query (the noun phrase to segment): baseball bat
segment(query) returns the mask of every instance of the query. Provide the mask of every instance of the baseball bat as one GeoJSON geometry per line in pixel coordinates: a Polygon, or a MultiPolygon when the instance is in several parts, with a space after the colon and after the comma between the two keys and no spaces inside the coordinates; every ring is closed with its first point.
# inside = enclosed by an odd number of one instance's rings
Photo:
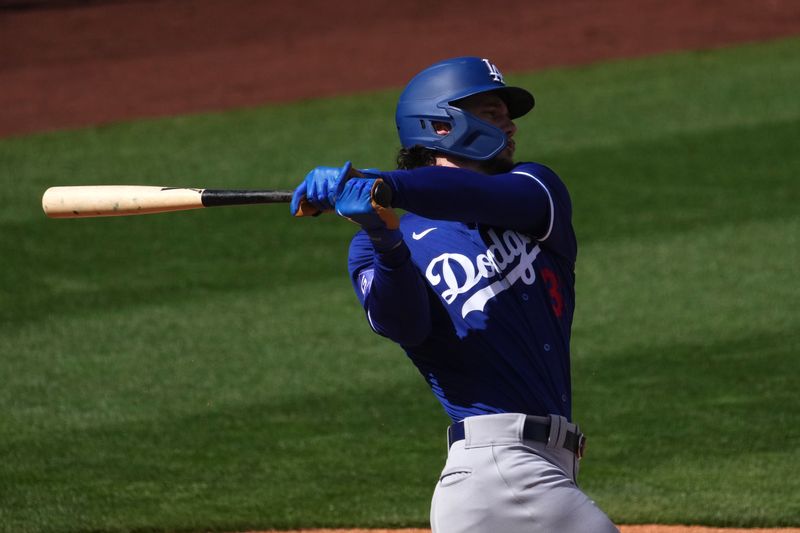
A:
{"type": "MultiPolygon", "coordinates": [[[[151,186],[108,185],[104,186],[68,186],[52,187],[46,190],[42,198],[42,207],[46,215],[51,218],[77,218],[138,215],[195,209],[208,207],[273,203],[286,203],[291,202],[293,191],[287,190],[244,190],[179,188],[151,186]]],[[[387,208],[391,202],[391,189],[382,182],[373,196],[377,203],[387,208]]],[[[303,199],[298,216],[308,216],[318,214],[317,210],[303,199]]]]}
{"type": "Polygon", "coordinates": [[[42,198],[42,208],[47,216],[53,218],[75,218],[134,215],[156,213],[220,206],[268,203],[283,203],[291,201],[292,191],[270,190],[223,190],[143,186],[108,185],[106,186],[75,186],[53,187],[46,190],[42,198]]]}

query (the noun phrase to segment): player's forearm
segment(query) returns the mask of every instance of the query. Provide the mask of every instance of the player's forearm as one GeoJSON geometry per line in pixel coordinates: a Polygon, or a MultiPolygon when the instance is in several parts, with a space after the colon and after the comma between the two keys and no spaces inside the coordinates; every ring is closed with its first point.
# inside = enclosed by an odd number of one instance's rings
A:
{"type": "Polygon", "coordinates": [[[410,260],[410,253],[404,242],[387,253],[375,253],[371,268],[363,269],[355,281],[356,290],[363,304],[372,328],[378,333],[402,345],[412,346],[420,343],[429,335],[431,327],[429,303],[426,286],[419,273],[410,260]]]}
{"type": "Polygon", "coordinates": [[[527,176],[515,174],[505,174],[490,176],[462,169],[435,167],[425,167],[407,171],[384,172],[380,174],[393,190],[392,205],[428,218],[459,221],[467,223],[474,222],[517,230],[536,233],[549,221],[550,202],[547,193],[542,186],[527,176]]]}
{"type": "Polygon", "coordinates": [[[387,254],[376,254],[375,272],[371,290],[366,301],[366,306],[370,320],[374,329],[381,334],[403,345],[415,345],[421,343],[430,333],[431,325],[429,304],[426,286],[419,273],[410,260],[410,254],[406,245],[402,243],[400,247],[387,254]],[[404,256],[405,260],[397,261],[404,256]]]}

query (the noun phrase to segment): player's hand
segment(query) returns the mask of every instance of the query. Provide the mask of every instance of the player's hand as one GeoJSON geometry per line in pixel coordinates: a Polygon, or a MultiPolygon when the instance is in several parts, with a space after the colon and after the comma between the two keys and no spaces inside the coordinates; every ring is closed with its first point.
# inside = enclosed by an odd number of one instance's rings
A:
{"type": "Polygon", "coordinates": [[[333,210],[336,195],[346,181],[352,177],[359,176],[360,172],[352,168],[352,164],[348,161],[341,168],[331,167],[317,167],[308,173],[302,183],[295,189],[290,206],[290,211],[293,216],[300,216],[317,215],[324,212],[333,210]]]}
{"type": "Polygon", "coordinates": [[[386,183],[381,179],[351,179],[343,184],[335,199],[336,213],[361,226],[367,233],[377,251],[386,251],[398,245],[402,240],[402,236],[399,230],[399,218],[390,206],[391,198],[391,191],[386,183]]]}

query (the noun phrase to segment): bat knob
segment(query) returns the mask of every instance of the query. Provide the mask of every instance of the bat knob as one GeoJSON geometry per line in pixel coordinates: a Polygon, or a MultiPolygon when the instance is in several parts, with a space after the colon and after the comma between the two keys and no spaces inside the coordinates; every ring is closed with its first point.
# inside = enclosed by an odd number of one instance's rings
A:
{"type": "Polygon", "coordinates": [[[391,207],[392,197],[392,191],[390,186],[381,179],[377,179],[371,192],[371,195],[374,202],[382,207],[388,208],[391,207]]]}

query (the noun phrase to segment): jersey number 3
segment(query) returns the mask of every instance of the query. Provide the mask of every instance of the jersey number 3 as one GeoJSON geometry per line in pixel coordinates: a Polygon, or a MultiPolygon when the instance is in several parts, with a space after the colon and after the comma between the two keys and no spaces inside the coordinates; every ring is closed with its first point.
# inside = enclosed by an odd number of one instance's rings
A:
{"type": "Polygon", "coordinates": [[[558,279],[554,272],[548,268],[543,268],[541,271],[541,275],[551,298],[551,305],[555,315],[559,318],[562,317],[564,305],[562,296],[559,289],[558,279]]]}

